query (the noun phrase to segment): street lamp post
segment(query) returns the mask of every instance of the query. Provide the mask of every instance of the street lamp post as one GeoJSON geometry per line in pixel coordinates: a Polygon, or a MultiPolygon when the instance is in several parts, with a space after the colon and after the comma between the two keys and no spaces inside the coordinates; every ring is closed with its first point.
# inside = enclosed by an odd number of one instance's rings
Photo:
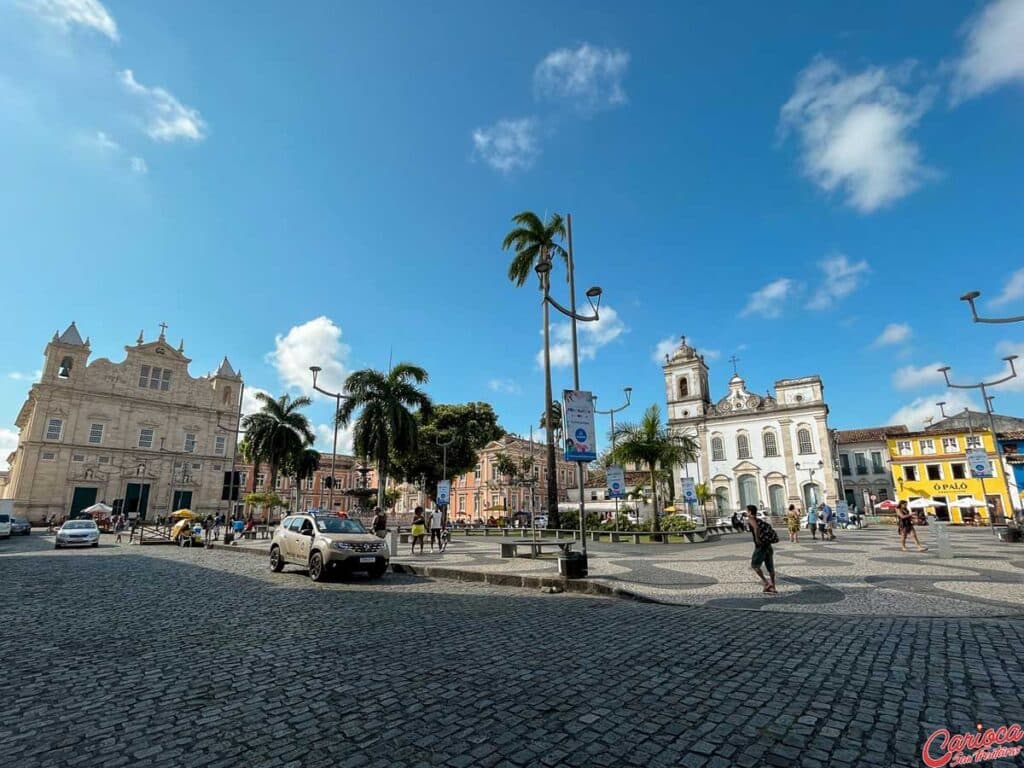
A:
{"type": "MultiPolygon", "coordinates": [[[[801,470],[809,472],[809,483],[814,484],[814,475],[817,470],[824,468],[824,461],[819,460],[816,465],[800,467],[802,465],[798,462],[795,463],[795,467],[798,471],[801,470]]],[[[827,501],[827,492],[826,497],[825,501],[827,501]]],[[[804,501],[806,505],[806,497],[804,501]]]]}
{"type": "Polygon", "coordinates": [[[244,401],[244,381],[240,385],[238,405],[234,428],[228,428],[218,422],[218,428],[233,434],[231,467],[229,479],[228,502],[228,509],[229,513],[225,518],[225,531],[235,515],[237,499],[236,495],[239,490],[235,482],[235,471],[238,448],[238,436],[241,431],[241,405],[244,401]]]}
{"type": "Polygon", "coordinates": [[[975,304],[975,300],[981,295],[979,291],[971,291],[961,296],[960,300],[969,303],[971,310],[974,323],[1002,324],[1024,322],[1024,315],[1014,317],[998,318],[984,318],[979,316],[975,304]]]}
{"type": "MultiPolygon", "coordinates": [[[[453,443],[455,438],[453,436],[444,442],[440,441],[439,436],[435,436],[435,441],[437,446],[442,448],[443,454],[443,465],[442,480],[448,480],[447,471],[447,450],[453,443]]],[[[441,505],[442,519],[442,526],[447,529],[448,504],[441,505]]],[[[449,487],[449,504],[450,502],[451,490],[449,487]]]]}
{"type": "MultiPolygon", "coordinates": [[[[571,214],[567,214],[568,246],[568,267],[570,290],[570,305],[567,309],[550,296],[550,274],[552,267],[550,254],[543,252],[535,270],[538,274],[543,292],[544,322],[544,359],[548,402],[546,406],[547,421],[550,432],[551,403],[550,370],[550,340],[548,316],[548,304],[571,320],[571,328],[573,356],[574,389],[578,391],[580,387],[576,322],[595,322],[599,320],[599,308],[602,291],[600,287],[591,287],[586,292],[586,296],[593,310],[593,315],[581,315],[576,312],[573,251],[572,242],[571,214]]],[[[586,531],[584,491],[584,462],[578,462],[579,516],[582,554],[586,556],[587,545],[585,535],[586,531]]]]}
{"type": "MultiPolygon", "coordinates": [[[[626,386],[624,389],[626,400],[625,404],[616,408],[612,408],[604,411],[595,409],[595,414],[606,415],[610,416],[610,420],[612,451],[613,462],[614,460],[616,443],[615,432],[615,414],[628,408],[631,403],[631,397],[632,387],[626,386]]],[[[614,499],[615,519],[617,525],[618,522],[618,495],[614,499]]],[[[597,395],[593,399],[597,401],[597,395]]]]}
{"type": "MultiPolygon", "coordinates": [[[[970,385],[952,383],[949,376],[950,366],[944,366],[938,370],[942,372],[948,387],[954,389],[980,389],[988,419],[997,463],[1001,465],[1002,459],[996,431],[993,412],[991,406],[991,398],[988,394],[988,388],[1007,382],[1017,377],[1015,366],[1016,355],[1008,355],[1002,359],[1009,363],[1010,371],[1007,375],[999,379],[991,381],[981,381],[970,385]]],[[[973,310],[973,300],[978,294],[974,291],[974,295],[968,294],[963,300],[971,300],[971,305],[973,310]]],[[[990,525],[994,531],[994,515],[989,514],[990,525]]]]}
{"type": "MultiPolygon", "coordinates": [[[[966,419],[970,437],[974,437],[973,421],[971,413],[968,407],[965,407],[963,411],[966,419]]],[[[944,407],[946,403],[944,400],[936,403],[940,410],[943,419],[951,417],[946,412],[944,407]]],[[[987,505],[987,491],[984,477],[980,477],[983,500],[987,505]]],[[[990,527],[994,531],[993,519],[991,513],[988,515],[990,527]]],[[[901,480],[901,490],[902,488],[902,478],[901,480]]]]}
{"type": "Polygon", "coordinates": [[[340,404],[342,399],[347,397],[340,392],[336,393],[330,392],[322,388],[317,385],[317,378],[322,368],[318,366],[310,366],[310,370],[313,378],[313,389],[326,396],[335,398],[336,402],[336,408],[334,414],[334,426],[332,452],[331,473],[331,480],[329,487],[328,511],[333,515],[333,495],[336,478],[335,474],[336,466],[338,427],[338,415],[340,411],[340,404]]]}

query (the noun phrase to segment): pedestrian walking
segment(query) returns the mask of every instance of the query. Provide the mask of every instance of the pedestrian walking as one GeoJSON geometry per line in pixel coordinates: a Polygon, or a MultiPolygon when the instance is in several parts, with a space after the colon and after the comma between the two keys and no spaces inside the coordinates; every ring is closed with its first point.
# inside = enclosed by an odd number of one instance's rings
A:
{"type": "Polygon", "coordinates": [[[817,511],[813,505],[809,507],[807,517],[807,523],[811,533],[813,541],[817,539],[816,533],[817,527],[817,511]]]}
{"type": "Polygon", "coordinates": [[[826,530],[827,526],[824,515],[824,510],[825,506],[823,503],[818,506],[817,515],[817,529],[822,542],[827,541],[827,534],[826,530]]]}
{"type": "Polygon", "coordinates": [[[822,533],[824,540],[831,541],[837,540],[834,533],[835,513],[833,509],[823,502],[820,507],[820,511],[819,520],[825,524],[822,533]]]}
{"type": "Polygon", "coordinates": [[[125,526],[124,516],[122,514],[118,514],[115,519],[114,527],[116,535],[115,543],[122,543],[122,537],[125,526]]]}
{"type": "Polygon", "coordinates": [[[431,551],[434,552],[434,543],[436,538],[439,549],[442,549],[442,532],[443,516],[439,508],[435,508],[430,517],[430,537],[431,551]]]}
{"type": "Polygon", "coordinates": [[[415,548],[417,543],[419,543],[421,556],[423,554],[424,542],[426,531],[426,525],[424,517],[424,509],[418,505],[414,510],[411,529],[412,543],[410,554],[415,554],[415,548]]]}
{"type": "Polygon", "coordinates": [[[204,543],[207,548],[211,545],[211,538],[213,534],[214,522],[212,515],[207,515],[203,522],[204,543]]]}
{"type": "Polygon", "coordinates": [[[801,517],[795,505],[791,504],[788,509],[788,513],[786,518],[787,526],[790,536],[790,542],[794,543],[798,543],[798,534],[801,523],[801,517]]]}
{"type": "Polygon", "coordinates": [[[374,534],[383,539],[386,537],[387,525],[387,517],[386,513],[383,513],[380,507],[375,507],[373,519],[371,523],[371,528],[374,534]]]}
{"type": "Polygon", "coordinates": [[[896,512],[897,524],[901,540],[901,550],[906,551],[907,549],[906,544],[908,536],[912,536],[920,552],[926,551],[927,547],[921,544],[918,538],[914,525],[913,513],[908,509],[906,500],[901,500],[898,504],[896,512]]]}
{"type": "Polygon", "coordinates": [[[768,521],[757,519],[757,506],[747,505],[747,520],[754,540],[754,548],[751,560],[751,567],[763,584],[763,593],[776,593],[776,577],[774,562],[773,544],[778,542],[778,536],[768,521]],[[762,565],[767,572],[768,578],[762,571],[762,565]]]}
{"type": "Polygon", "coordinates": [[[220,536],[220,530],[223,524],[224,520],[222,513],[218,513],[214,518],[213,537],[214,541],[219,540],[220,536]]]}
{"type": "MultiPolygon", "coordinates": [[[[132,543],[134,538],[137,524],[137,519],[130,516],[129,526],[130,530],[129,543],[132,543]]],[[[141,541],[141,534],[140,539],[141,541]]]]}

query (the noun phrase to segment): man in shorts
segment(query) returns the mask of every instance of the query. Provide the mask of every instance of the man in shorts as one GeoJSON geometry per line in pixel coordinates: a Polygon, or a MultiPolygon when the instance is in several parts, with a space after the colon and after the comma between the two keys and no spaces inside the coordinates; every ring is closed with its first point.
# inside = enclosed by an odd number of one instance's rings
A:
{"type": "Polygon", "coordinates": [[[751,567],[761,580],[764,587],[763,592],[768,593],[776,593],[776,577],[774,565],[773,546],[768,537],[769,528],[764,522],[758,519],[756,506],[749,504],[746,508],[748,522],[754,541],[754,549],[751,559],[751,567]],[[768,574],[767,579],[762,571],[763,565],[768,574]]]}

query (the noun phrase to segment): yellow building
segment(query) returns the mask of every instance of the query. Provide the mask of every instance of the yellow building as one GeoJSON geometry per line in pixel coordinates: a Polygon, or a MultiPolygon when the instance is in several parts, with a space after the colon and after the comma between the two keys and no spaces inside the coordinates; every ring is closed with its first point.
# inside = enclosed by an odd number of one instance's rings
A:
{"type": "Polygon", "coordinates": [[[887,435],[890,463],[898,499],[910,501],[922,497],[936,500],[948,505],[961,499],[973,498],[987,501],[989,506],[976,509],[938,506],[928,510],[940,519],[960,524],[973,520],[988,525],[990,512],[998,524],[1012,507],[1002,463],[998,458],[990,431],[974,430],[973,435],[965,430],[952,429],[887,435]],[[966,461],[966,449],[983,448],[987,451],[994,476],[983,480],[972,478],[966,461]]]}

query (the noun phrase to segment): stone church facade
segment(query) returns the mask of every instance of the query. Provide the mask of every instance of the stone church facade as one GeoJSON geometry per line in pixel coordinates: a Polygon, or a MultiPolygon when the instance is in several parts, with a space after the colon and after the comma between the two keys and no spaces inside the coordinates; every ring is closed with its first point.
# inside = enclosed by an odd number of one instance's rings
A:
{"type": "Polygon", "coordinates": [[[726,516],[750,503],[781,516],[791,502],[804,509],[824,501],[836,505],[836,470],[827,419],[829,410],[824,398],[824,386],[818,375],[777,380],[773,391],[760,396],[748,390],[745,380],[736,372],[729,380],[727,393],[713,401],[709,384],[709,370],[704,359],[683,337],[678,348],[666,358],[663,368],[670,430],[696,438],[700,450],[696,461],[675,469],[675,477],[689,477],[706,484],[712,497],[709,507],[726,516]]]}
{"type": "Polygon", "coordinates": [[[10,476],[4,495],[15,500],[15,514],[36,523],[68,516],[97,502],[120,506],[127,512],[149,520],[186,506],[203,515],[227,508],[221,500],[226,474],[230,469],[235,433],[240,412],[242,380],[225,357],[216,373],[193,379],[182,342],[177,348],[167,342],[163,329],[156,340],[146,343],[141,332],[135,344],[125,347],[126,358],[118,364],[103,357],[89,362],[91,348],[73,323],[47,344],[40,381],[33,384],[15,422],[20,434],[17,449],[9,456],[10,476]]]}

